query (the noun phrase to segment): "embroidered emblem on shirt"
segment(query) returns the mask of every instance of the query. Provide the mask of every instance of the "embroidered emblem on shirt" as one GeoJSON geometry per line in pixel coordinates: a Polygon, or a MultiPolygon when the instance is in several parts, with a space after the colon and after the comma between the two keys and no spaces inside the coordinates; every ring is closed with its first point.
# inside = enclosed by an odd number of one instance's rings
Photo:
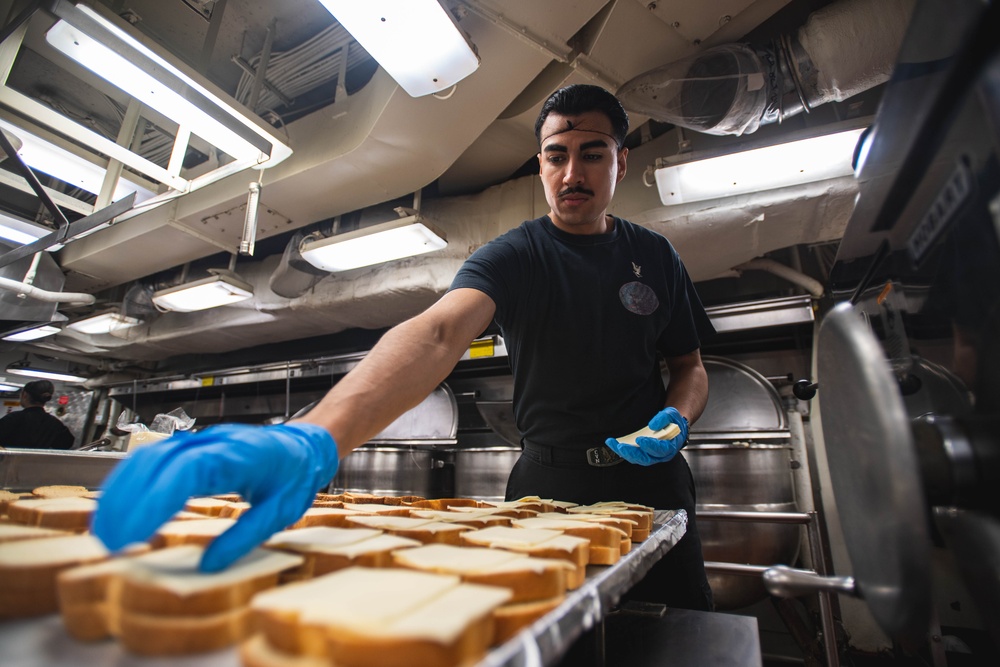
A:
{"type": "Polygon", "coordinates": [[[644,316],[649,315],[656,311],[659,305],[658,299],[654,291],[648,286],[640,282],[634,281],[622,286],[619,291],[619,298],[624,307],[629,311],[635,314],[644,316]]]}
{"type": "Polygon", "coordinates": [[[634,274],[637,278],[641,278],[642,277],[641,272],[641,266],[637,265],[636,263],[632,262],[632,269],[634,274]]]}

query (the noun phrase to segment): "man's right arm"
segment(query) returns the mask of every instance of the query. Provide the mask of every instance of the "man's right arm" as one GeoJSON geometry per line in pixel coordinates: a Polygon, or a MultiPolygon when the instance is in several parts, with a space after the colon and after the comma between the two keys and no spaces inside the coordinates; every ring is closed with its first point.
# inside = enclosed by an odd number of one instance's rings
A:
{"type": "Polygon", "coordinates": [[[450,372],[474,338],[487,329],[495,311],[494,302],[481,291],[457,288],[444,296],[426,312],[390,330],[357,367],[347,374],[307,416],[284,424],[260,427],[240,424],[222,424],[191,433],[181,433],[161,443],[135,451],[113,471],[105,483],[91,529],[112,551],[145,539],[183,507],[188,497],[237,492],[252,504],[251,509],[207,548],[200,565],[206,571],[219,571],[276,532],[292,524],[310,507],[316,491],[331,482],[342,457],[371,438],[405,411],[421,402],[450,372]]]}
{"type": "Polygon", "coordinates": [[[371,351],[356,367],[334,386],[316,407],[297,421],[317,424],[327,429],[337,443],[341,458],[382,430],[400,415],[420,403],[452,370],[474,339],[486,330],[495,315],[495,304],[488,296],[478,290],[465,288],[450,291],[426,311],[388,331],[371,351]]]}

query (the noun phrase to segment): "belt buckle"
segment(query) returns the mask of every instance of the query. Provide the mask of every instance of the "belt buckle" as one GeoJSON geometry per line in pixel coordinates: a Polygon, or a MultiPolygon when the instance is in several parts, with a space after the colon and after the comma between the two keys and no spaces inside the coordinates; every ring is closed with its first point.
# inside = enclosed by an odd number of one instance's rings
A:
{"type": "Polygon", "coordinates": [[[588,449],[586,455],[588,464],[594,467],[607,467],[616,465],[625,460],[606,446],[601,446],[588,449]]]}

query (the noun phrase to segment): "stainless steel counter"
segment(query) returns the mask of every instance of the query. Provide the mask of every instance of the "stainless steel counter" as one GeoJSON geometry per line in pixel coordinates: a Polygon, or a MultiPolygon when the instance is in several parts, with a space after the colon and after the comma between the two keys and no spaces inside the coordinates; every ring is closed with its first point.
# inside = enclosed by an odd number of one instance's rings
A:
{"type": "Polygon", "coordinates": [[[87,452],[37,449],[8,449],[0,448],[0,488],[15,491],[28,491],[39,486],[50,485],[76,485],[94,489],[98,489],[112,469],[127,454],[120,452],[87,452]]]}
{"type": "MultiPolygon", "coordinates": [[[[686,531],[687,515],[682,511],[657,511],[650,537],[636,546],[614,566],[588,566],[586,582],[578,589],[571,592],[560,606],[487,655],[477,667],[538,667],[554,664],[578,637],[601,621],[623,594],[644,576],[653,565],[679,541],[686,531]]],[[[237,667],[241,664],[235,647],[223,651],[184,658],[141,658],[127,653],[116,642],[108,641],[91,644],[77,642],[67,635],[58,616],[52,615],[43,618],[0,622],[0,666],[10,667],[237,667]]]]}

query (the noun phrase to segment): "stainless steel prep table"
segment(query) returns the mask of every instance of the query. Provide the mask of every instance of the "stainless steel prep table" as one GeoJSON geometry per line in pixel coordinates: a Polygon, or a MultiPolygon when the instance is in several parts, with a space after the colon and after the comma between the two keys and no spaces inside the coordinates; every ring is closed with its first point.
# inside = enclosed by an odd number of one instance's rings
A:
{"type": "MultiPolygon", "coordinates": [[[[622,595],[645,575],[652,566],[679,541],[686,531],[687,518],[686,511],[656,511],[649,539],[634,545],[633,550],[613,566],[588,566],[586,581],[580,588],[570,593],[561,605],[502,645],[494,649],[479,663],[479,667],[539,667],[555,663],[578,637],[600,622],[622,595]]],[[[75,641],[66,634],[58,614],[41,618],[0,622],[0,664],[4,667],[180,667],[237,667],[241,665],[236,647],[214,653],[187,657],[145,658],[128,654],[113,640],[90,644],[75,641]]]]}
{"type": "Polygon", "coordinates": [[[0,448],[0,488],[15,491],[29,491],[36,487],[50,485],[73,485],[84,486],[91,489],[98,489],[111,471],[127,454],[123,452],[101,452],[62,450],[0,448]]]}

